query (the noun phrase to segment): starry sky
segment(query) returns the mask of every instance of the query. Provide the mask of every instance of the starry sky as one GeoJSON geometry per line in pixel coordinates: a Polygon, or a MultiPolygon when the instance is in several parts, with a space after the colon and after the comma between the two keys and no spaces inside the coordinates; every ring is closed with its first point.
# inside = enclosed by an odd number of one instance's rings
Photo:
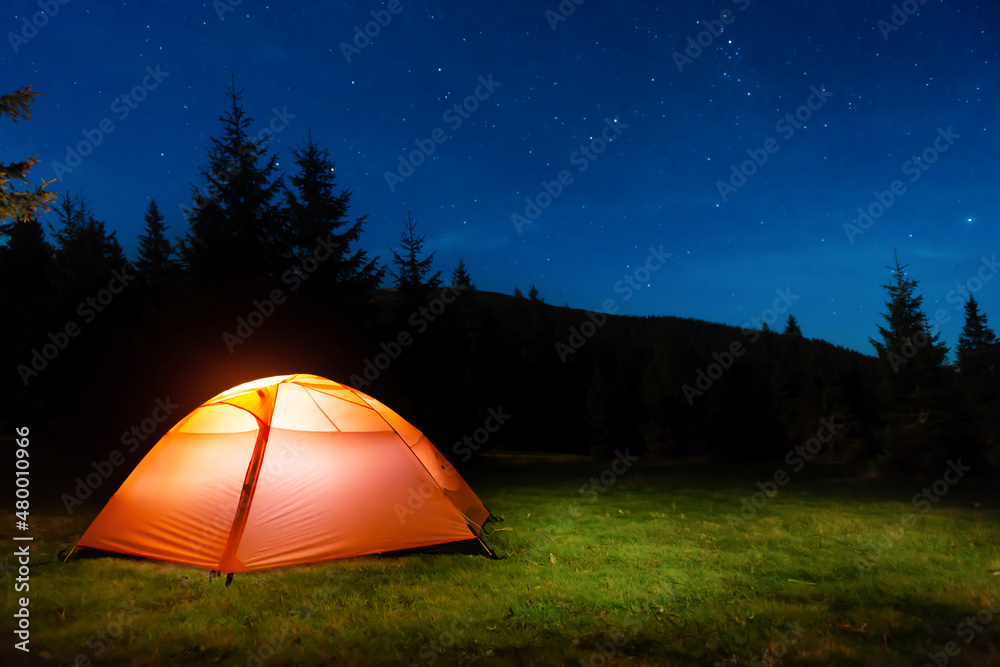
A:
{"type": "Polygon", "coordinates": [[[226,104],[225,90],[234,75],[255,133],[270,127],[281,170],[293,168],[290,153],[311,132],[336,162],[338,186],[353,189],[352,213],[370,215],[362,246],[387,260],[409,210],[447,277],[462,256],[477,288],[508,293],[535,284],[548,303],[598,310],[611,298],[618,313],[690,317],[737,325],[768,316],[776,301],[799,321],[804,334],[871,354],[895,248],[925,298],[925,310],[952,348],[965,318],[960,307],[971,290],[994,326],[1000,323],[998,176],[1000,172],[1000,3],[928,0],[709,1],[584,0],[462,3],[439,0],[268,3],[254,0],[111,2],[5,1],[0,62],[6,89],[29,84],[43,94],[30,122],[4,126],[0,149],[4,162],[41,153],[32,179],[59,177],[50,190],[83,194],[132,255],[149,198],[156,199],[175,237],[187,231],[183,213],[226,104]]]}

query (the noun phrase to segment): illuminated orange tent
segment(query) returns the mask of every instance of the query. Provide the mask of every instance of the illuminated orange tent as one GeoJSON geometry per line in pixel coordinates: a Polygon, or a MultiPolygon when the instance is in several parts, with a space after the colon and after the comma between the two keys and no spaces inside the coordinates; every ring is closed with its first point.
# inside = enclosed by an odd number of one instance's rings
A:
{"type": "Polygon", "coordinates": [[[476,541],[490,513],[459,474],[422,433],[378,400],[350,387],[317,376],[300,374],[267,378],[239,385],[203,403],[168,431],[136,467],[80,539],[77,546],[180,562],[230,573],[472,540],[476,541]]]}

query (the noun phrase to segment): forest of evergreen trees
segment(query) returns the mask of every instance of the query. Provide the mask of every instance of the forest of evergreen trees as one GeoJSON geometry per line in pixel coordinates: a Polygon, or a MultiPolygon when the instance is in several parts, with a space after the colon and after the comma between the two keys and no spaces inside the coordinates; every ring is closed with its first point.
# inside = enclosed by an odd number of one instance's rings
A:
{"type": "MultiPolygon", "coordinates": [[[[182,415],[222,389],[259,377],[295,372],[314,373],[356,386],[385,402],[426,432],[445,454],[499,408],[511,417],[482,447],[605,455],[626,447],[637,454],[735,461],[779,461],[814,438],[823,424],[837,424],[835,436],[809,457],[819,462],[846,464],[871,473],[925,471],[959,456],[981,471],[1000,465],[997,359],[1000,346],[971,295],[954,363],[923,311],[917,283],[897,261],[886,291],[886,308],[870,356],[806,337],[790,315],[782,331],[750,330],[676,317],[623,317],[548,305],[533,285],[510,296],[478,291],[463,261],[444,280],[409,211],[389,265],[358,248],[367,217],[350,213],[351,190],[337,188],[332,158],[312,137],[292,151],[293,173],[280,173],[267,145],[248,136],[249,121],[234,85],[194,189],[185,233],[172,241],[154,198],[141,214],[145,224],[134,259],[127,258],[115,235],[83,193],[54,196],[45,185],[19,193],[36,158],[0,166],[0,275],[13,322],[5,328],[2,423],[27,423],[45,435],[55,459],[83,464],[117,446],[128,429],[148,417],[157,400],[169,399],[182,407],[146,441],[142,454],[182,415]],[[56,219],[46,232],[38,216],[51,205],[56,219]]],[[[0,118],[28,119],[34,92],[28,87],[0,98],[0,118]]]]}

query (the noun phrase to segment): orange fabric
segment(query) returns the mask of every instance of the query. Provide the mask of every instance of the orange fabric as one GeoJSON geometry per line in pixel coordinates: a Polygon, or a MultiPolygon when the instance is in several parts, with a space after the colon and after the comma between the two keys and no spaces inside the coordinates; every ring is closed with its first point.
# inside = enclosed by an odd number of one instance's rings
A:
{"type": "Polygon", "coordinates": [[[205,402],[168,431],[133,471],[80,539],[80,546],[198,565],[226,572],[239,572],[432,545],[475,538],[490,514],[468,485],[422,433],[380,402],[358,390],[314,375],[293,375],[262,379],[235,387],[205,402]]]}

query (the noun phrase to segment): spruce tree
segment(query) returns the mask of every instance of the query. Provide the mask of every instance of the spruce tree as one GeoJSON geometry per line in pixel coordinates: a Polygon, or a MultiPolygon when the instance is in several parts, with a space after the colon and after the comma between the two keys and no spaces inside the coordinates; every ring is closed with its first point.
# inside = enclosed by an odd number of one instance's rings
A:
{"type": "Polygon", "coordinates": [[[72,198],[67,192],[56,209],[58,225],[50,225],[50,230],[56,242],[55,259],[57,276],[63,290],[70,293],[91,292],[106,285],[113,271],[127,269],[128,264],[115,232],[108,233],[105,222],[96,219],[90,206],[82,194],[72,198]]]}
{"type": "Polygon", "coordinates": [[[138,273],[148,284],[162,285],[172,277],[176,270],[176,262],[173,248],[165,233],[168,227],[163,223],[164,217],[159,211],[155,200],[151,200],[144,216],[145,226],[143,232],[140,236],[135,265],[138,273]]]}
{"type": "MultiPolygon", "coordinates": [[[[34,218],[40,211],[50,211],[49,203],[56,199],[55,193],[46,191],[45,187],[56,180],[44,181],[32,191],[16,191],[13,183],[17,181],[31,185],[26,174],[39,162],[37,154],[20,162],[6,163],[0,162],[0,223],[8,220],[11,222],[0,226],[0,235],[9,235],[14,224],[34,218]]],[[[23,86],[13,93],[0,95],[0,118],[5,117],[16,123],[18,119],[31,120],[31,106],[40,94],[33,91],[31,86],[23,86]]]]}
{"type": "Polygon", "coordinates": [[[229,108],[219,119],[222,124],[222,137],[212,137],[212,145],[207,151],[207,164],[201,170],[204,192],[194,187],[194,212],[189,218],[190,229],[182,241],[182,256],[196,280],[217,284],[278,277],[291,262],[284,213],[274,200],[283,186],[277,171],[277,155],[267,156],[266,139],[251,137],[248,131],[253,119],[247,115],[241,102],[243,92],[232,81],[228,90],[229,108]]]}
{"type": "Polygon", "coordinates": [[[964,306],[965,314],[965,323],[960,336],[957,347],[957,360],[958,368],[963,380],[977,380],[993,376],[996,370],[992,366],[996,352],[997,341],[994,333],[987,324],[985,314],[979,312],[978,304],[971,294],[964,306]]]}
{"type": "Polygon", "coordinates": [[[426,258],[421,258],[422,251],[425,240],[425,235],[417,236],[415,232],[415,224],[408,210],[408,219],[404,223],[405,229],[401,234],[400,246],[403,253],[398,253],[392,249],[393,261],[397,268],[392,274],[397,288],[408,298],[420,298],[429,290],[441,286],[440,271],[427,278],[427,274],[431,271],[435,252],[430,253],[426,258]]]}
{"type": "Polygon", "coordinates": [[[898,379],[895,386],[909,388],[919,393],[919,381],[931,379],[935,373],[943,368],[948,348],[939,340],[940,334],[932,332],[927,318],[921,309],[924,296],[915,294],[918,281],[906,277],[907,264],[900,266],[897,258],[895,267],[886,267],[893,271],[894,280],[882,286],[889,292],[889,299],[886,303],[888,311],[884,316],[885,326],[877,325],[882,341],[869,338],[870,343],[875,347],[880,359],[898,379]]]}
{"type": "Polygon", "coordinates": [[[298,170],[290,179],[293,188],[284,188],[288,221],[288,238],[291,250],[297,261],[317,253],[324,258],[316,277],[310,277],[309,285],[335,289],[342,287],[369,289],[377,287],[384,277],[385,268],[380,266],[377,259],[370,259],[364,250],[351,250],[351,246],[359,241],[368,215],[363,215],[352,221],[347,217],[352,191],[345,189],[336,194],[335,162],[331,161],[327,150],[321,148],[314,142],[310,131],[306,142],[302,147],[291,151],[298,170]]]}
{"type": "Polygon", "coordinates": [[[947,347],[939,340],[939,334],[933,332],[926,316],[921,309],[923,296],[916,294],[917,281],[908,277],[905,271],[908,265],[900,265],[897,258],[894,267],[888,267],[893,273],[893,280],[882,286],[888,291],[887,312],[883,316],[885,323],[877,326],[882,340],[868,339],[877,351],[884,404],[885,428],[882,435],[887,465],[900,467],[923,468],[937,464],[944,450],[946,433],[949,429],[949,370],[946,366],[947,347]]]}
{"type": "Polygon", "coordinates": [[[452,286],[458,289],[473,289],[475,288],[467,271],[466,267],[462,258],[459,258],[458,264],[452,275],[452,286]]]}
{"type": "Polygon", "coordinates": [[[544,298],[539,297],[539,292],[533,283],[530,287],[528,297],[530,302],[536,304],[544,304],[544,298]]]}
{"type": "Polygon", "coordinates": [[[784,332],[785,335],[801,338],[802,334],[801,330],[797,321],[793,315],[789,315],[784,332]]]}
{"type": "Polygon", "coordinates": [[[996,380],[1000,366],[1000,343],[987,323],[985,314],[980,312],[976,301],[971,294],[965,305],[965,321],[957,346],[957,362],[962,393],[962,419],[967,434],[976,445],[979,454],[993,467],[1000,467],[1000,443],[997,436],[1000,432],[1000,392],[996,380]]]}

